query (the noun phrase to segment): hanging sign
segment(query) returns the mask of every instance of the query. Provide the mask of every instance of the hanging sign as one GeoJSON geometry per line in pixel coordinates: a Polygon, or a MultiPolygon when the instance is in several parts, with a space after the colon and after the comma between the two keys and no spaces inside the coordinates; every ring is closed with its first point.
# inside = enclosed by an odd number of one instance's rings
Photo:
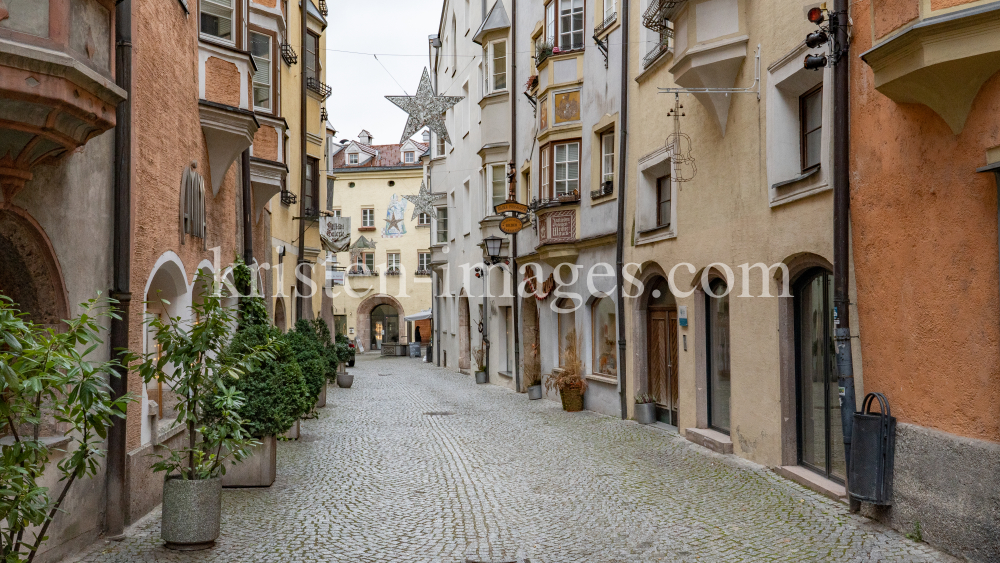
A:
{"type": "Polygon", "coordinates": [[[324,249],[330,252],[346,252],[349,250],[351,241],[351,219],[348,217],[338,217],[324,216],[320,218],[320,231],[321,241],[324,249]]]}
{"type": "Polygon", "coordinates": [[[507,234],[514,234],[522,230],[523,224],[520,218],[514,217],[505,217],[500,222],[499,227],[501,231],[507,234]]]}
{"type": "Polygon", "coordinates": [[[528,213],[529,209],[527,205],[514,201],[509,200],[494,206],[495,213],[499,215],[509,213],[513,216],[516,215],[523,215],[528,213]]]}

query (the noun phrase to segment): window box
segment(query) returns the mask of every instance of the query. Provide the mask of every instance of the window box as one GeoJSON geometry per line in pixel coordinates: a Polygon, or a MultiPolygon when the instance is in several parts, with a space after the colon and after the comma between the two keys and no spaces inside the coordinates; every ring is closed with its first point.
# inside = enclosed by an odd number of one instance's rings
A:
{"type": "Polygon", "coordinates": [[[594,33],[594,37],[599,36],[606,31],[616,22],[617,18],[617,12],[612,12],[604,21],[595,28],[594,33]]]}
{"type": "Polygon", "coordinates": [[[643,70],[649,67],[655,62],[661,58],[664,54],[670,51],[670,41],[673,37],[673,30],[669,29],[665,29],[660,32],[660,39],[643,58],[642,62],[643,70]]]}
{"type": "Polygon", "coordinates": [[[591,199],[597,199],[609,195],[613,194],[613,181],[607,180],[602,183],[600,187],[596,190],[591,191],[591,199]]]}
{"type": "Polygon", "coordinates": [[[282,190],[280,199],[282,204],[288,206],[295,204],[297,202],[297,198],[296,194],[291,192],[287,190],[282,190]]]}
{"type": "Polygon", "coordinates": [[[423,277],[427,277],[431,276],[431,270],[427,269],[422,269],[424,270],[417,270],[414,275],[417,276],[423,277]]]}
{"type": "Polygon", "coordinates": [[[375,231],[378,229],[374,226],[361,226],[363,227],[358,227],[358,231],[375,231]]]}

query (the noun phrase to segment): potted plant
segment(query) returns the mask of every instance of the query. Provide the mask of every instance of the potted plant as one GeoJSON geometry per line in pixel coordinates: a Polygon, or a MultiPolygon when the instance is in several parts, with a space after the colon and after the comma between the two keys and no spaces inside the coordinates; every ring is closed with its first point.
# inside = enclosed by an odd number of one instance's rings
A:
{"type": "Polygon", "coordinates": [[[321,408],[326,406],[327,383],[336,379],[339,358],[337,346],[333,339],[328,326],[324,320],[317,318],[312,321],[315,336],[320,344],[323,352],[322,356],[326,365],[326,376],[316,404],[316,408],[321,408]]]}
{"type": "Polygon", "coordinates": [[[240,328],[230,344],[228,353],[237,356],[248,354],[257,347],[266,345],[270,341],[277,342],[273,359],[264,360],[255,371],[246,373],[231,385],[245,398],[237,413],[243,421],[243,428],[250,437],[259,442],[258,446],[252,447],[249,457],[228,470],[222,478],[222,487],[266,487],[272,485],[276,477],[276,461],[277,437],[289,431],[313,406],[309,401],[309,390],[301,370],[289,346],[282,340],[280,330],[268,325],[253,325],[240,328]]]}
{"type": "Polygon", "coordinates": [[[197,323],[184,322],[180,317],[163,319],[153,315],[147,321],[160,354],[149,353],[137,368],[145,382],[170,379],[178,395],[177,422],[187,428],[187,445],[155,454],[161,460],[153,465],[154,471],[164,471],[161,535],[169,549],[192,550],[210,548],[219,535],[221,512],[221,476],[226,472],[226,462],[237,463],[247,458],[252,447],[258,444],[244,428],[239,412],[246,399],[234,386],[236,380],[257,367],[263,360],[274,359],[275,343],[270,340],[243,353],[233,353],[228,344],[236,319],[222,303],[221,292],[215,291],[212,277],[199,276],[211,290],[192,306],[193,317],[200,319],[197,323]]]}
{"type": "Polygon", "coordinates": [[[575,335],[575,331],[570,331],[566,338],[566,344],[563,354],[563,365],[555,370],[545,381],[545,388],[550,391],[555,390],[559,391],[564,410],[568,412],[577,412],[583,410],[583,397],[588,385],[586,380],[583,376],[583,363],[579,353],[580,344],[575,335]]]}
{"type": "MultiPolygon", "coordinates": [[[[315,407],[326,384],[328,365],[325,355],[325,350],[316,333],[314,324],[309,320],[300,318],[296,323],[294,329],[286,333],[285,337],[306,380],[311,404],[315,407]]],[[[309,414],[315,414],[315,408],[311,408],[309,414]]]]}
{"type": "Polygon", "coordinates": [[[635,403],[635,419],[637,423],[645,425],[656,423],[656,406],[655,397],[648,393],[643,392],[636,395],[635,403]]]}
{"type": "Polygon", "coordinates": [[[81,305],[82,313],[55,329],[34,324],[16,309],[10,298],[0,295],[0,364],[3,368],[0,380],[0,436],[7,436],[0,449],[0,559],[6,563],[32,562],[39,554],[51,523],[61,511],[67,517],[67,495],[76,483],[94,476],[102,469],[98,459],[106,455],[103,443],[115,419],[124,419],[130,396],[113,398],[110,381],[126,371],[117,361],[97,362],[89,360],[90,354],[103,343],[99,336],[107,318],[116,318],[109,306],[118,303],[113,300],[91,300],[81,305]],[[44,474],[58,471],[61,484],[57,499],[50,496],[50,490],[40,483],[44,474]],[[51,445],[52,433],[42,429],[54,427],[63,435],[60,446],[51,445]]]}
{"type": "Polygon", "coordinates": [[[481,347],[476,349],[472,353],[477,366],[477,370],[475,373],[476,384],[484,384],[488,382],[485,363],[485,349],[481,347]]]}
{"type": "Polygon", "coordinates": [[[538,360],[539,353],[537,343],[533,343],[529,349],[525,359],[524,370],[525,384],[527,389],[529,400],[537,400],[543,398],[543,391],[541,379],[541,372],[538,360]]]}

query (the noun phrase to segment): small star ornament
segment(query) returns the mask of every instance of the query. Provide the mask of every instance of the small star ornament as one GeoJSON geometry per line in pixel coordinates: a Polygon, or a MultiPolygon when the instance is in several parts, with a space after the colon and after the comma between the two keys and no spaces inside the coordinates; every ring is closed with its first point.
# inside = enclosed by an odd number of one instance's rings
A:
{"type": "Polygon", "coordinates": [[[432,204],[434,197],[427,188],[422,180],[419,193],[415,195],[404,195],[403,197],[414,205],[414,209],[411,220],[416,220],[420,213],[424,213],[433,218],[437,218],[436,210],[432,204]]]}
{"type": "Polygon", "coordinates": [[[426,126],[440,138],[451,144],[444,120],[443,113],[465,98],[461,96],[437,96],[432,87],[428,69],[425,67],[415,96],[385,96],[388,100],[407,112],[409,116],[400,143],[404,142],[426,126]]]}

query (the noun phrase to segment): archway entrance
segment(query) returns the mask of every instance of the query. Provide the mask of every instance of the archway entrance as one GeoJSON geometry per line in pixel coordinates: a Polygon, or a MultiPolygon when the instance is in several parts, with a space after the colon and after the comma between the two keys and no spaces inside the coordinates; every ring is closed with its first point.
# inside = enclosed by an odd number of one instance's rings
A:
{"type": "Polygon", "coordinates": [[[815,268],[808,271],[797,280],[794,291],[795,307],[798,463],[836,481],[843,482],[845,478],[844,450],[839,445],[838,437],[842,435],[840,410],[833,338],[832,291],[832,274],[824,268],[815,268]]]}
{"type": "Polygon", "coordinates": [[[371,334],[370,347],[371,350],[381,350],[384,344],[394,344],[399,342],[399,318],[398,311],[390,305],[383,304],[376,307],[372,310],[370,320],[370,336],[371,334]]]}
{"type": "Polygon", "coordinates": [[[459,370],[469,370],[471,366],[471,331],[469,301],[467,296],[463,290],[459,298],[459,370]]]}
{"type": "Polygon", "coordinates": [[[33,220],[14,209],[0,210],[0,265],[0,293],[12,299],[16,307],[27,315],[32,322],[58,330],[62,327],[62,320],[69,318],[69,307],[60,268],[50,244],[44,233],[33,220]]]}
{"type": "Polygon", "coordinates": [[[658,420],[673,425],[678,425],[679,408],[678,375],[678,314],[675,300],[665,279],[658,277],[649,285],[646,310],[647,314],[647,352],[648,358],[647,383],[649,392],[655,399],[658,420]]]}

